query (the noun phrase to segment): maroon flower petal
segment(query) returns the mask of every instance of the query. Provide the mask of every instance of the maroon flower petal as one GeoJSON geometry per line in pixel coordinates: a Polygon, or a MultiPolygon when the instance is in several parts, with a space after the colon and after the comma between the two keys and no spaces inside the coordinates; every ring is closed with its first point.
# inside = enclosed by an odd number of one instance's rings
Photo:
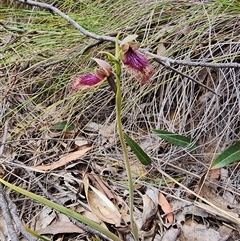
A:
{"type": "Polygon", "coordinates": [[[94,87],[99,85],[105,80],[106,76],[107,75],[100,75],[102,76],[95,74],[87,74],[85,75],[77,75],[72,78],[72,82],[70,86],[70,91],[75,92],[73,91],[77,91],[81,89],[85,89],[94,87]]]}
{"type": "Polygon", "coordinates": [[[126,53],[125,53],[123,61],[124,64],[137,71],[143,72],[148,65],[149,67],[149,63],[148,61],[144,56],[140,54],[135,51],[130,47],[126,53]]]}
{"type": "Polygon", "coordinates": [[[154,70],[152,66],[147,59],[147,58],[131,48],[130,46],[128,50],[123,56],[123,63],[133,70],[137,73],[137,77],[140,77],[141,79],[141,85],[146,84],[154,73],[154,70]]]}
{"type": "Polygon", "coordinates": [[[143,85],[147,83],[154,73],[155,72],[153,67],[151,66],[153,65],[148,65],[145,69],[141,74],[141,84],[143,85]]]}

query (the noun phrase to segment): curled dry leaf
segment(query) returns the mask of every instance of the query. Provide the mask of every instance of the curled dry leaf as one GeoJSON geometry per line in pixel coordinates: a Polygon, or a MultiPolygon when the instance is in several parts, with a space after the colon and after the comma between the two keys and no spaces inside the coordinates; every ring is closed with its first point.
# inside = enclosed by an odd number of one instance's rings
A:
{"type": "Polygon", "coordinates": [[[114,205],[105,195],[95,188],[93,186],[89,185],[89,182],[88,175],[84,175],[84,186],[87,199],[92,212],[98,216],[102,221],[119,226],[122,220],[121,215],[118,210],[114,205]]]}
{"type": "Polygon", "coordinates": [[[158,209],[158,190],[154,188],[150,187],[152,188],[148,188],[145,195],[143,195],[143,214],[142,218],[143,222],[141,229],[143,231],[150,231],[152,228],[154,220],[155,220],[158,209]]]}
{"type": "Polygon", "coordinates": [[[88,176],[91,181],[91,183],[95,183],[92,185],[96,188],[105,195],[107,195],[105,196],[115,204],[116,202],[116,198],[115,196],[111,191],[105,184],[98,175],[94,174],[90,173],[92,174],[88,174],[88,176]]]}

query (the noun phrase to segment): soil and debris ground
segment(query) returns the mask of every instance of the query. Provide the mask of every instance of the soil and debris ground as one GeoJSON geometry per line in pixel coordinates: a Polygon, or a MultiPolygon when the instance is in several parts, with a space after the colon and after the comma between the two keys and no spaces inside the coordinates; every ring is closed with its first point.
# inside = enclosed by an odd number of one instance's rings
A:
{"type": "MultiPolygon", "coordinates": [[[[115,95],[106,83],[97,88],[74,93],[69,92],[70,80],[72,76],[93,71],[96,66],[91,57],[105,58],[100,51],[115,52],[113,43],[97,41],[86,37],[67,22],[49,11],[11,1],[2,1],[0,9],[0,164],[1,178],[15,185],[59,203],[101,224],[123,240],[134,240],[129,232],[128,191],[127,180],[122,151],[116,128],[115,103],[115,95]],[[96,190],[100,191],[115,205],[116,213],[110,211],[104,201],[99,199],[96,190]],[[88,181],[94,188],[86,188],[88,181]]],[[[196,241],[240,240],[240,189],[240,169],[237,163],[215,170],[210,170],[212,161],[225,149],[240,139],[240,68],[224,68],[181,65],[175,64],[168,68],[150,59],[156,72],[147,85],[140,86],[133,73],[124,68],[122,79],[123,93],[122,118],[124,131],[135,140],[152,159],[152,164],[144,167],[129,149],[134,185],[134,212],[141,240],[196,241]],[[191,137],[197,147],[194,151],[174,146],[153,134],[153,129],[160,129],[191,137]],[[212,89],[215,94],[188,78],[187,75],[212,89]],[[214,209],[209,202],[219,208],[214,209]],[[197,198],[192,192],[198,193],[197,198]]],[[[238,1],[153,1],[136,0],[96,1],[60,1],[54,1],[54,5],[89,31],[108,36],[121,30],[122,35],[137,34],[141,47],[159,55],[179,60],[220,63],[240,63],[240,7],[238,1]]],[[[51,240],[105,240],[99,233],[88,232],[74,224],[68,217],[13,191],[1,185],[1,190],[10,214],[19,240],[35,240],[26,237],[21,229],[21,222],[51,240]]],[[[3,203],[1,203],[0,228],[0,241],[9,240],[10,226],[5,223],[3,216],[3,203]]]]}

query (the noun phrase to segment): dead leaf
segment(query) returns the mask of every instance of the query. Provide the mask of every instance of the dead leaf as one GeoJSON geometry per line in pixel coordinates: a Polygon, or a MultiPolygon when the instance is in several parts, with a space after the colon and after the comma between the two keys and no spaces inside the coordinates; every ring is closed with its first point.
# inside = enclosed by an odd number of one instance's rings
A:
{"type": "Polygon", "coordinates": [[[169,222],[169,223],[173,223],[174,219],[174,216],[172,212],[172,209],[169,203],[165,197],[160,191],[158,194],[158,202],[165,214],[167,214],[167,218],[169,222]]]}
{"type": "Polygon", "coordinates": [[[153,225],[152,225],[156,217],[156,216],[158,209],[158,190],[154,188],[148,188],[145,195],[142,196],[143,202],[143,213],[142,217],[143,223],[141,229],[141,230],[146,231],[147,231],[151,230],[153,225]]]}
{"type": "Polygon", "coordinates": [[[149,228],[151,228],[147,231],[145,231],[141,229],[140,233],[142,241],[143,240],[145,240],[147,238],[152,237],[152,241],[153,239],[156,240],[154,236],[155,236],[156,232],[156,223],[154,220],[152,224],[149,228]]]}
{"type": "Polygon", "coordinates": [[[164,56],[166,52],[166,49],[163,42],[163,38],[161,39],[160,40],[157,50],[157,55],[164,56]]]}
{"type": "Polygon", "coordinates": [[[209,181],[214,182],[218,182],[220,179],[221,172],[221,168],[217,168],[219,169],[211,169],[209,172],[209,178],[208,176],[209,181]]]}
{"type": "Polygon", "coordinates": [[[114,144],[116,142],[115,133],[115,124],[114,122],[110,124],[102,127],[99,131],[100,136],[101,134],[102,139],[102,143],[107,143],[107,142],[111,144],[114,144]]]}
{"type": "Polygon", "coordinates": [[[100,178],[100,177],[95,174],[91,174],[93,173],[89,174],[88,173],[89,181],[90,179],[93,186],[104,194],[105,194],[107,198],[115,204],[116,204],[116,198],[114,194],[113,196],[113,194],[105,184],[100,178]]]}
{"type": "Polygon", "coordinates": [[[62,233],[85,233],[85,231],[72,223],[72,222],[68,221],[70,222],[58,222],[54,224],[48,226],[48,227],[38,230],[38,233],[43,234],[52,234],[54,235],[62,233]]]}
{"type": "Polygon", "coordinates": [[[35,167],[33,167],[34,169],[44,171],[53,170],[60,167],[65,165],[74,160],[80,157],[85,154],[85,153],[91,149],[91,147],[87,147],[87,148],[70,153],[66,155],[61,158],[60,159],[60,160],[56,162],[51,165],[42,165],[35,167]]]}
{"type": "Polygon", "coordinates": [[[210,206],[206,204],[199,202],[195,201],[194,204],[198,207],[204,210],[208,215],[209,216],[216,218],[217,218],[224,221],[229,222],[235,223],[239,228],[239,216],[237,212],[233,212],[227,211],[229,212],[225,211],[230,215],[225,215],[225,214],[210,206]],[[232,216],[233,218],[229,217],[232,216]]]}
{"type": "Polygon", "coordinates": [[[103,221],[112,224],[119,226],[121,222],[121,215],[118,210],[114,205],[105,195],[95,188],[93,186],[89,185],[89,182],[88,175],[85,175],[83,180],[84,184],[85,191],[89,206],[90,206],[91,211],[95,214],[103,221]]]}
{"type": "Polygon", "coordinates": [[[56,218],[56,214],[55,211],[54,211],[49,207],[44,207],[41,211],[41,212],[39,216],[37,216],[36,220],[35,229],[38,230],[48,227],[56,218]]]}
{"type": "Polygon", "coordinates": [[[76,138],[75,142],[74,140],[76,146],[77,145],[79,147],[83,146],[88,145],[88,142],[86,138],[84,138],[76,137],[76,138]]]}
{"type": "Polygon", "coordinates": [[[124,223],[130,223],[130,219],[129,208],[128,206],[120,196],[116,196],[117,202],[115,205],[117,206],[122,218],[124,221],[124,223]]]}
{"type": "Polygon", "coordinates": [[[185,239],[183,240],[188,241],[202,241],[204,237],[204,241],[218,241],[221,237],[219,233],[213,229],[209,228],[209,230],[205,225],[197,224],[191,219],[190,219],[188,223],[183,225],[182,228],[182,233],[185,239]]]}
{"type": "Polygon", "coordinates": [[[205,183],[201,188],[201,190],[199,194],[200,195],[206,199],[212,202],[217,206],[222,209],[226,211],[232,211],[230,212],[240,213],[240,205],[238,204],[232,203],[226,200],[221,196],[215,192],[213,187],[211,186],[213,185],[207,185],[207,183],[205,183]]]}
{"type": "Polygon", "coordinates": [[[99,132],[100,130],[101,128],[102,130],[103,126],[102,124],[99,124],[95,122],[90,122],[86,124],[84,128],[86,130],[92,132],[99,132]]]}
{"type": "Polygon", "coordinates": [[[38,233],[43,234],[52,234],[54,235],[62,233],[84,233],[86,232],[82,229],[78,227],[71,222],[70,221],[68,217],[60,213],[58,216],[57,220],[53,223],[44,228],[37,230],[38,233]]]}
{"type": "Polygon", "coordinates": [[[163,236],[161,240],[162,241],[176,241],[178,237],[180,234],[180,229],[178,228],[172,227],[166,231],[163,236]]]}

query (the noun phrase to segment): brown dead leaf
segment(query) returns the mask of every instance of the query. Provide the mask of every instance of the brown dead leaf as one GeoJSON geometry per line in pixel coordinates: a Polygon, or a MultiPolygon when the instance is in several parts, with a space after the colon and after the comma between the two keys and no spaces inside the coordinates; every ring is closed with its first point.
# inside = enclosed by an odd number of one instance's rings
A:
{"type": "Polygon", "coordinates": [[[89,185],[89,182],[88,175],[85,175],[83,180],[84,184],[85,191],[89,206],[90,206],[92,212],[98,216],[102,221],[119,226],[121,222],[121,215],[118,210],[114,205],[105,195],[95,188],[93,186],[89,185]]]}
{"type": "Polygon", "coordinates": [[[160,40],[157,50],[157,55],[164,56],[166,52],[166,49],[163,42],[163,38],[161,39],[160,40]]]}
{"type": "Polygon", "coordinates": [[[167,218],[169,222],[169,223],[173,223],[174,219],[174,216],[172,212],[172,209],[169,203],[165,197],[160,191],[158,194],[158,202],[165,214],[167,214],[167,218]]]}
{"type": "Polygon", "coordinates": [[[107,229],[108,229],[106,225],[99,217],[89,210],[89,211],[85,208],[79,205],[78,205],[76,209],[74,210],[79,213],[85,217],[97,223],[103,227],[107,229]]]}
{"type": "Polygon", "coordinates": [[[225,211],[225,213],[221,212],[214,208],[206,204],[199,202],[195,201],[194,204],[198,207],[204,210],[208,215],[209,216],[216,218],[214,219],[218,218],[219,220],[223,220],[227,222],[231,222],[237,224],[239,227],[239,216],[238,212],[230,211],[225,211]],[[228,215],[225,214],[227,213],[228,215]]]}
{"type": "Polygon", "coordinates": [[[91,174],[93,173],[89,174],[88,173],[89,181],[90,179],[93,186],[104,194],[105,194],[107,198],[113,202],[115,205],[116,203],[116,198],[115,196],[109,189],[105,184],[100,178],[100,177],[95,174],[91,174]]]}
{"type": "Polygon", "coordinates": [[[211,169],[209,172],[209,180],[213,182],[218,182],[220,180],[221,172],[221,168],[217,168],[219,169],[211,169]]]}
{"type": "Polygon", "coordinates": [[[74,160],[80,157],[85,154],[85,153],[91,149],[91,147],[87,147],[87,148],[70,153],[66,155],[61,158],[60,159],[60,160],[56,162],[51,165],[42,165],[35,167],[34,168],[34,169],[42,171],[54,170],[55,169],[65,165],[74,160]]]}
{"type": "Polygon", "coordinates": [[[141,229],[143,231],[150,231],[152,228],[154,220],[155,220],[158,209],[158,190],[154,188],[148,188],[145,195],[142,196],[143,202],[143,210],[142,221],[143,223],[141,229]]]}
{"type": "Polygon", "coordinates": [[[85,231],[72,223],[72,222],[68,221],[70,222],[60,222],[53,224],[52,224],[45,228],[38,230],[38,233],[43,234],[52,234],[54,235],[62,233],[85,233],[85,231]]]}
{"type": "MultiPolygon", "coordinates": [[[[237,204],[229,201],[222,196],[217,192],[217,189],[220,178],[221,173],[221,169],[217,169],[209,171],[209,173],[205,173],[200,179],[197,186],[196,185],[195,192],[196,192],[204,198],[210,201],[220,208],[226,211],[237,212],[235,213],[240,213],[240,204],[237,204]],[[209,174],[208,175],[208,176],[205,175],[209,174]]],[[[225,192],[226,195],[229,192],[225,192]]]]}
{"type": "Polygon", "coordinates": [[[84,233],[86,232],[82,229],[78,227],[71,222],[68,217],[60,213],[59,215],[58,213],[58,219],[53,223],[52,223],[46,227],[41,229],[37,230],[38,233],[43,234],[52,234],[54,235],[62,233],[84,233]]]}
{"type": "Polygon", "coordinates": [[[128,206],[120,196],[116,196],[117,202],[115,205],[117,206],[122,218],[123,219],[125,223],[130,223],[129,207],[128,206]]]}

